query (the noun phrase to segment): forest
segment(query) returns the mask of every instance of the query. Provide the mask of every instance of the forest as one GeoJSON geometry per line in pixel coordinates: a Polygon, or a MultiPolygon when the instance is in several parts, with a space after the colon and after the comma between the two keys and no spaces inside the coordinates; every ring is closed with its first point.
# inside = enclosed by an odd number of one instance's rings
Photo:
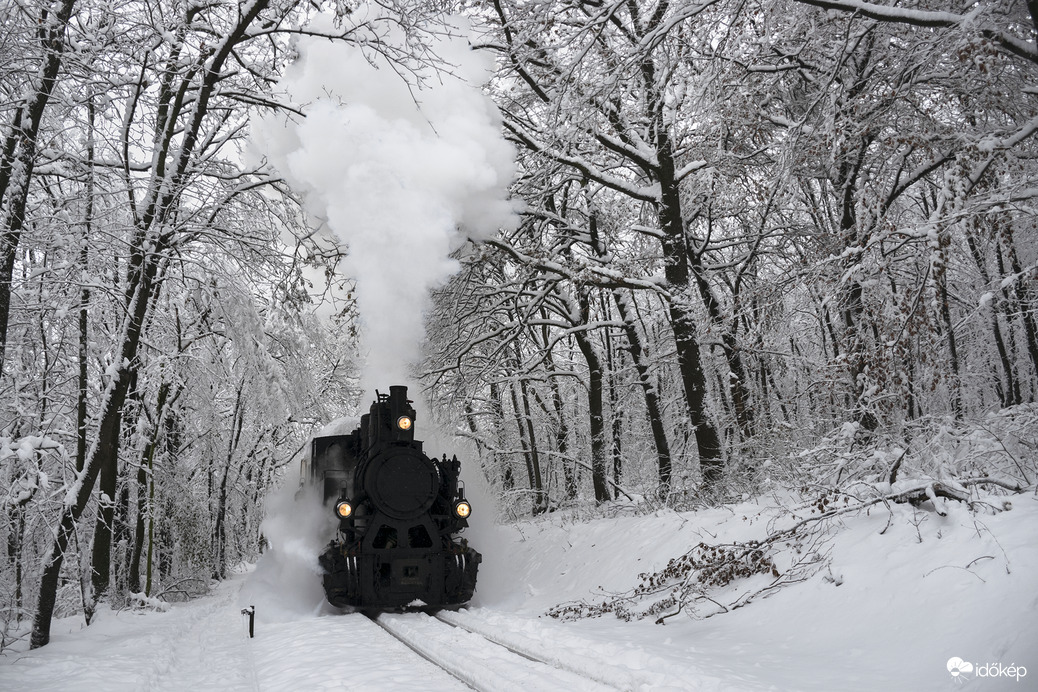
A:
{"type": "Polygon", "coordinates": [[[963,500],[976,485],[1014,493],[1038,482],[1038,43],[1038,6],[1032,1],[874,3],[857,0],[512,0],[336,2],[186,0],[11,0],[0,8],[0,455],[0,651],[31,622],[32,647],[47,645],[52,617],[81,613],[88,623],[98,605],[191,598],[261,552],[264,499],[275,485],[293,482],[311,434],[370,403],[369,385],[389,387],[365,371],[365,289],[349,271],[353,241],[329,231],[330,215],[261,151],[252,133],[262,117],[303,123],[321,99],[295,100],[281,81],[308,42],[351,47],[409,89],[416,102],[456,65],[436,47],[465,20],[470,48],[490,65],[482,93],[512,159],[507,191],[515,219],[488,227],[469,213],[418,311],[417,356],[406,371],[441,428],[469,441],[475,467],[509,520],[573,507],[592,514],[619,502],[642,508],[711,506],[783,486],[822,494],[878,481],[929,479],[927,498],[963,500]]]}

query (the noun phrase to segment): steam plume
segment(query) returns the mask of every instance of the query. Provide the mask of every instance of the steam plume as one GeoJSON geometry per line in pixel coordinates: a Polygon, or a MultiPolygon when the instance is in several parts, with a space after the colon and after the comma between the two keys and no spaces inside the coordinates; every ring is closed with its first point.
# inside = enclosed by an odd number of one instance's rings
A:
{"type": "MultiPolygon", "coordinates": [[[[345,269],[356,282],[362,339],[368,357],[361,384],[365,390],[408,381],[409,367],[417,358],[424,335],[423,317],[431,289],[447,280],[458,265],[448,256],[468,238],[484,238],[515,222],[506,191],[514,170],[512,149],[501,137],[499,113],[478,87],[490,75],[486,58],[471,50],[456,27],[431,47],[453,69],[448,73],[423,67],[407,79],[381,54],[321,39],[305,39],[298,45],[299,58],[286,72],[282,82],[294,101],[303,105],[306,119],[263,119],[253,137],[294,189],[304,194],[310,212],[319,217],[350,247],[345,269]]],[[[385,31],[379,40],[403,45],[398,32],[385,31]]]]}

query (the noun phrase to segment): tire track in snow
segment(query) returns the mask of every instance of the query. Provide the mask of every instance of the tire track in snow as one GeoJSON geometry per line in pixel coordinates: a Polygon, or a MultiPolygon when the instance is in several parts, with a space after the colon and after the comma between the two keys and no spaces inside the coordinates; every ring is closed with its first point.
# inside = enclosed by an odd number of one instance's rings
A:
{"type": "Polygon", "coordinates": [[[447,673],[406,649],[400,642],[359,612],[308,617],[284,622],[257,622],[256,639],[249,641],[255,660],[260,689],[264,692],[320,692],[421,690],[425,692],[457,692],[466,688],[447,673]]]}
{"type": "Polygon", "coordinates": [[[246,637],[242,630],[240,611],[235,604],[241,582],[231,581],[222,583],[218,588],[214,598],[206,599],[193,607],[187,606],[187,618],[172,631],[168,646],[155,661],[153,669],[144,677],[142,689],[175,692],[186,690],[214,690],[259,692],[260,688],[246,637]]]}

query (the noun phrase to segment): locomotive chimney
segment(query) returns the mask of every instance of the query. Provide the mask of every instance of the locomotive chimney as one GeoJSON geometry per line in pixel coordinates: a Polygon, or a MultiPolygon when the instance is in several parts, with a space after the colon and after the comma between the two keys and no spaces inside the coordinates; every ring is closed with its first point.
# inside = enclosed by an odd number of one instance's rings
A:
{"type": "Polygon", "coordinates": [[[407,386],[401,385],[390,385],[390,401],[395,403],[398,402],[402,402],[406,407],[407,399],[407,386]]]}

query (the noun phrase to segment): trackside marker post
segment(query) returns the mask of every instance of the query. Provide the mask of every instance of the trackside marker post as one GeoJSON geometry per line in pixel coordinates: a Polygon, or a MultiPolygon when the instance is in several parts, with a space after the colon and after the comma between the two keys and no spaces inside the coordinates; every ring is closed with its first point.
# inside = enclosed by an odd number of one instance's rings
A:
{"type": "Polygon", "coordinates": [[[250,606],[242,610],[241,613],[248,616],[249,638],[254,638],[254,624],[255,606],[251,604],[250,606]]]}

